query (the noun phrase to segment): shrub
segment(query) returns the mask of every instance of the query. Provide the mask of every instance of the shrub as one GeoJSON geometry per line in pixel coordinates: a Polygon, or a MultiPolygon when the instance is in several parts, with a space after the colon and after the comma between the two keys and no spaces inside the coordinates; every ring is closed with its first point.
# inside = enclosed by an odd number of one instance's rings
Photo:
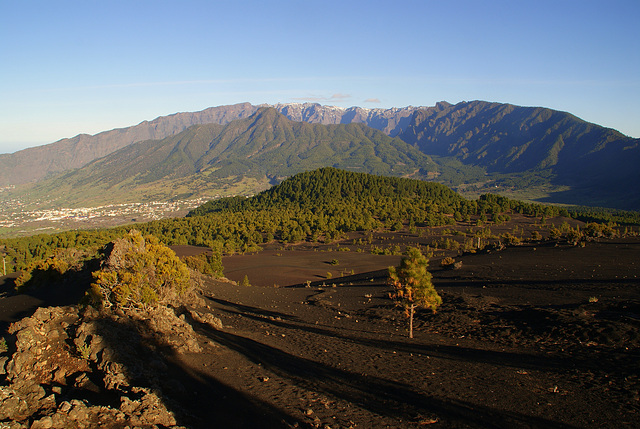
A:
{"type": "Polygon", "coordinates": [[[442,259],[440,265],[443,267],[448,267],[454,264],[455,263],[455,259],[452,257],[446,257],[442,259]]]}
{"type": "Polygon", "coordinates": [[[574,229],[572,228],[566,233],[567,240],[570,244],[577,245],[581,238],[582,238],[582,234],[578,228],[574,229]]]}
{"type": "Polygon", "coordinates": [[[204,253],[196,256],[188,256],[184,258],[184,261],[187,266],[193,270],[209,276],[218,278],[223,276],[223,268],[220,255],[219,253],[208,254],[204,253]]]}
{"type": "Polygon", "coordinates": [[[107,246],[108,255],[101,269],[93,273],[94,281],[89,292],[92,303],[108,306],[136,307],[154,305],[158,303],[171,301],[175,296],[183,294],[189,286],[189,272],[187,267],[175,254],[172,250],[162,244],[153,236],[143,237],[139,231],[133,230],[125,238],[119,239],[107,246]]]}
{"type": "Polygon", "coordinates": [[[549,230],[550,238],[556,240],[562,237],[562,233],[559,229],[555,227],[551,227],[549,230]]]}
{"type": "Polygon", "coordinates": [[[434,244],[438,247],[437,248],[449,250],[458,250],[461,246],[460,242],[457,241],[453,239],[447,238],[445,238],[438,241],[434,244]]]}
{"type": "Polygon", "coordinates": [[[511,245],[509,246],[519,245],[521,242],[520,238],[510,233],[503,233],[501,237],[501,242],[505,245],[511,245]]]}
{"type": "Polygon", "coordinates": [[[54,283],[60,281],[67,272],[72,269],[80,269],[89,256],[89,253],[85,251],[80,251],[73,249],[61,249],[55,255],[43,260],[31,263],[16,279],[14,284],[17,291],[22,291],[27,288],[32,286],[37,287],[54,283]]]}
{"type": "Polygon", "coordinates": [[[612,227],[608,225],[595,223],[596,222],[590,222],[592,223],[587,223],[584,227],[582,231],[584,236],[593,238],[598,237],[604,237],[611,238],[617,235],[617,231],[612,227]]]}

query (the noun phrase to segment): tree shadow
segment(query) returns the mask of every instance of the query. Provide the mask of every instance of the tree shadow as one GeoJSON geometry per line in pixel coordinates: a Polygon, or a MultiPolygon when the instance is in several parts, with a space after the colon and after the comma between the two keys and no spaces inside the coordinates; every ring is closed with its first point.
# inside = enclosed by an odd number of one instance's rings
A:
{"type": "Polygon", "coordinates": [[[377,284],[386,284],[388,277],[388,269],[384,269],[380,270],[377,270],[344,276],[336,277],[329,279],[317,274],[316,277],[320,277],[324,279],[307,283],[301,283],[285,286],[283,288],[293,288],[316,287],[326,286],[326,283],[338,283],[343,284],[348,283],[352,286],[356,287],[361,286],[372,286],[371,282],[377,282],[377,284]]]}
{"type": "MultiPolygon", "coordinates": [[[[239,428],[274,428],[291,427],[297,420],[286,412],[253,396],[243,393],[203,372],[186,365],[176,351],[160,340],[161,334],[154,332],[149,320],[134,321],[130,318],[121,317],[116,320],[110,317],[102,317],[95,320],[97,328],[96,333],[106,342],[106,346],[114,352],[114,361],[121,365],[123,371],[130,381],[129,386],[121,388],[123,394],[135,398],[136,394],[130,386],[150,388],[159,395],[164,405],[175,414],[177,424],[192,428],[230,427],[239,428]]],[[[100,389],[106,389],[103,384],[100,389]]]]}
{"type": "MultiPolygon", "coordinates": [[[[412,386],[378,376],[368,376],[337,368],[305,358],[297,356],[263,343],[231,333],[213,329],[201,323],[198,330],[212,340],[242,355],[278,375],[308,389],[312,389],[359,406],[375,414],[397,419],[412,421],[418,416],[429,414],[435,414],[442,418],[444,422],[482,427],[503,427],[526,426],[560,428],[567,428],[571,426],[538,417],[522,415],[518,413],[499,410],[459,400],[445,400],[416,391],[412,386]]],[[[382,344],[374,342],[371,346],[378,347],[382,344]]]]}
{"type": "Polygon", "coordinates": [[[256,315],[261,317],[259,318],[277,318],[289,320],[299,320],[299,318],[288,314],[276,311],[262,309],[262,308],[245,305],[218,298],[212,297],[207,298],[221,305],[234,308],[237,312],[237,314],[248,315],[256,315]]]}
{"type": "MultiPolygon", "coordinates": [[[[35,270],[31,280],[18,292],[15,288],[15,283],[18,273],[3,277],[0,283],[0,331],[5,332],[10,324],[25,317],[29,317],[40,307],[76,305],[84,295],[92,280],[90,272],[83,267],[82,269],[68,271],[61,275],[53,274],[45,270],[35,270]]],[[[95,261],[90,261],[85,264],[89,265],[95,261]]]]}
{"type": "MultiPolygon", "coordinates": [[[[266,319],[255,315],[222,308],[217,310],[236,315],[240,315],[249,319],[286,329],[299,330],[325,337],[337,338],[343,341],[382,350],[428,355],[445,359],[467,362],[488,363],[493,365],[532,370],[557,371],[568,368],[575,368],[577,363],[573,358],[567,357],[498,351],[494,351],[468,347],[421,343],[415,340],[396,340],[386,339],[382,340],[343,334],[339,331],[349,330],[342,328],[338,330],[328,325],[318,324],[313,325],[303,322],[293,323],[283,320],[266,319]]],[[[350,329],[351,332],[367,333],[369,331],[350,329]]]]}

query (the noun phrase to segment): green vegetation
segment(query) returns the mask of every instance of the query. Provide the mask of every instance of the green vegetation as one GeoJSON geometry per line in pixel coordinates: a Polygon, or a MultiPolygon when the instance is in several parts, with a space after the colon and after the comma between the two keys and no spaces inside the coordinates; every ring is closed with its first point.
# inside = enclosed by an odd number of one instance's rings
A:
{"type": "Polygon", "coordinates": [[[78,356],[84,360],[89,360],[90,358],[91,349],[89,345],[87,344],[82,344],[78,346],[76,351],[78,356]]]}
{"type": "Polygon", "coordinates": [[[92,303],[104,306],[136,307],[153,305],[172,301],[175,297],[184,293],[189,287],[189,273],[186,265],[178,259],[174,252],[162,244],[153,236],[143,237],[139,231],[132,230],[126,237],[116,240],[108,250],[105,262],[100,270],[93,272],[94,281],[89,292],[92,303]]]}
{"type": "Polygon", "coordinates": [[[23,291],[29,288],[46,286],[61,281],[64,276],[82,271],[89,262],[96,257],[96,253],[88,252],[85,250],[78,250],[74,248],[62,249],[53,249],[53,255],[40,260],[33,260],[27,265],[16,279],[14,284],[17,291],[23,291]]]}
{"type": "Polygon", "coordinates": [[[506,104],[472,101],[449,105],[440,104],[434,108],[416,111],[410,125],[398,136],[404,141],[417,147],[441,165],[452,165],[452,159],[460,162],[460,176],[447,180],[444,174],[436,179],[453,186],[465,184],[458,189],[468,195],[476,192],[496,191],[524,199],[527,192],[530,199],[567,204],[584,204],[585,200],[593,205],[637,209],[640,205],[637,189],[640,148],[637,140],[610,129],[586,122],[566,113],[538,107],[522,107],[506,104]],[[484,172],[479,180],[470,176],[470,167],[484,172]]]}
{"type": "Polygon", "coordinates": [[[206,253],[195,256],[188,256],[184,258],[184,261],[187,266],[195,271],[205,275],[218,278],[223,276],[223,268],[220,253],[214,253],[210,254],[206,253]]]}
{"type": "Polygon", "coordinates": [[[603,208],[578,206],[580,207],[573,207],[566,209],[572,218],[586,222],[626,225],[640,225],[640,212],[619,210],[603,208]]]}
{"type": "Polygon", "coordinates": [[[409,337],[413,339],[413,322],[416,309],[422,307],[429,309],[435,312],[437,308],[443,301],[433,286],[431,273],[427,270],[429,261],[421,252],[418,248],[413,247],[409,247],[398,268],[394,267],[389,267],[389,276],[391,285],[394,287],[394,292],[389,296],[405,309],[406,314],[409,319],[409,337]]]}
{"type": "MultiPolygon", "coordinates": [[[[438,248],[463,251],[480,248],[480,240],[500,240],[491,233],[489,226],[503,223],[516,214],[526,215],[550,232],[551,238],[575,239],[568,227],[558,228],[550,220],[559,216],[580,218],[579,212],[569,212],[566,208],[516,201],[494,194],[483,194],[475,201],[467,200],[443,185],[419,180],[378,176],[328,168],[298,174],[253,197],[231,197],[211,201],[190,212],[187,218],[166,219],[135,225],[143,236],[152,235],[166,245],[193,245],[212,249],[212,255],[186,259],[186,263],[193,269],[208,275],[219,276],[222,272],[220,255],[259,251],[262,245],[276,240],[284,244],[293,244],[305,241],[332,243],[355,231],[367,231],[367,236],[359,243],[371,245],[370,252],[380,254],[402,254],[399,246],[372,244],[373,231],[408,230],[423,236],[428,232],[423,228],[467,223],[469,233],[453,232],[467,238],[443,237],[435,244],[438,248]],[[482,224],[482,230],[473,226],[482,224]]],[[[69,231],[51,235],[41,234],[29,237],[0,240],[0,247],[6,256],[8,270],[55,276],[63,273],[70,262],[60,249],[76,249],[88,258],[108,243],[128,235],[129,226],[110,229],[87,231],[69,231]]],[[[620,233],[612,217],[605,224],[590,222],[579,234],[584,238],[607,237],[620,233]]],[[[624,219],[629,223],[640,219],[639,213],[625,212],[624,219]]],[[[505,238],[510,245],[523,238],[520,231],[505,238]]],[[[30,281],[25,277],[20,283],[30,281]]]]}
{"type": "Polygon", "coordinates": [[[442,259],[440,264],[442,268],[443,267],[449,267],[454,265],[455,264],[455,260],[454,258],[449,256],[442,259]]]}

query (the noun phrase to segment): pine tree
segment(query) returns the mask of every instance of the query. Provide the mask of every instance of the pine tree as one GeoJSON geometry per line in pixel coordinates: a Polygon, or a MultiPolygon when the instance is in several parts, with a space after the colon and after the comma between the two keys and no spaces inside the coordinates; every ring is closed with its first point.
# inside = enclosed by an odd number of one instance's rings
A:
{"type": "Polygon", "coordinates": [[[245,275],[241,283],[241,287],[242,286],[248,287],[251,286],[247,275],[245,275]]]}
{"type": "Polygon", "coordinates": [[[427,270],[428,266],[428,260],[421,252],[418,248],[409,247],[406,252],[406,256],[402,258],[401,263],[399,267],[389,267],[390,284],[394,287],[394,292],[389,296],[405,309],[406,314],[409,319],[409,337],[413,339],[413,321],[416,308],[423,307],[431,310],[435,313],[436,309],[443,301],[433,286],[431,273],[427,270]]]}

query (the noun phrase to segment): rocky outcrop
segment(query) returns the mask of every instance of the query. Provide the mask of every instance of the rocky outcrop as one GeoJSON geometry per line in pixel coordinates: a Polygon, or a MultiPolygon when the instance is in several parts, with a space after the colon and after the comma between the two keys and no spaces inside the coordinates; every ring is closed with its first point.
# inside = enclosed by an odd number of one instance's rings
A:
{"type": "Polygon", "coordinates": [[[415,107],[411,106],[399,108],[375,108],[371,109],[354,106],[346,108],[331,106],[325,106],[315,103],[291,103],[287,104],[277,104],[272,106],[289,119],[295,121],[321,124],[325,125],[340,124],[361,123],[383,132],[393,138],[408,126],[415,111],[425,107],[415,107]]]}
{"type": "Polygon", "coordinates": [[[176,415],[181,409],[172,402],[170,410],[165,391],[180,391],[181,383],[169,375],[167,355],[201,352],[196,333],[186,319],[197,315],[198,319],[217,327],[222,327],[213,315],[204,316],[192,311],[180,316],[172,308],[160,306],[154,308],[105,311],[99,311],[89,307],[82,311],[74,307],[59,307],[39,308],[34,314],[11,325],[9,329],[8,353],[0,357],[0,372],[5,378],[0,384],[0,427],[17,428],[75,428],[98,427],[110,428],[137,427],[178,427],[176,415]]]}

